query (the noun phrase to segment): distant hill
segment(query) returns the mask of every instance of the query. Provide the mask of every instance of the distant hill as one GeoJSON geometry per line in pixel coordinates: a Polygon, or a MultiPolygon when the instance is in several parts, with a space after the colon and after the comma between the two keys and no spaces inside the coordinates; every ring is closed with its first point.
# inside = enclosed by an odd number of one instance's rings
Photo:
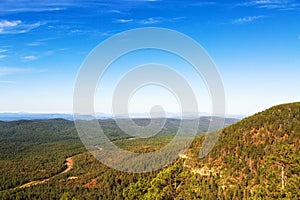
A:
{"type": "Polygon", "coordinates": [[[45,119],[53,119],[58,118],[70,120],[73,120],[73,115],[69,114],[42,114],[24,113],[0,113],[0,121],[9,121],[24,120],[28,120],[45,119]]]}
{"type": "MultiPolygon", "coordinates": [[[[39,119],[40,120],[55,119],[59,118],[69,120],[74,120],[73,115],[74,114],[70,114],[50,113],[40,113],[42,114],[34,113],[0,113],[0,121],[6,121],[27,120],[35,120],[39,119]]],[[[104,119],[123,118],[127,118],[127,116],[123,115],[113,116],[112,114],[100,113],[96,113],[96,118],[99,119],[104,119]]],[[[143,118],[149,118],[148,114],[146,113],[134,113],[129,115],[131,116],[129,117],[138,119],[143,118]]],[[[177,119],[181,118],[181,115],[176,113],[166,113],[166,117],[168,118],[172,118],[177,119]]],[[[226,118],[236,119],[240,120],[246,116],[240,115],[225,115],[226,118]]],[[[192,114],[201,117],[207,117],[211,115],[207,113],[201,113],[195,114],[196,113],[192,114]]],[[[93,117],[91,116],[85,116],[86,119],[93,119],[93,117]]],[[[189,117],[189,115],[183,115],[183,118],[189,117]]]]}

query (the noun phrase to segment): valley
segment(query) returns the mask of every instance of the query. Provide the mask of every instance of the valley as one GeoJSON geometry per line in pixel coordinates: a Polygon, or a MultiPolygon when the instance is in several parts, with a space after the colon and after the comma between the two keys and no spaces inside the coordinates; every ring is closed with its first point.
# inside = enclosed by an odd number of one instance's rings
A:
{"type": "MultiPolygon", "coordinates": [[[[85,149],[77,135],[73,122],[61,119],[0,122],[1,164],[1,176],[0,199],[300,199],[300,158],[299,154],[300,148],[300,103],[292,103],[273,107],[237,122],[232,119],[227,119],[228,127],[211,133],[205,133],[209,119],[202,119],[199,133],[188,150],[179,156],[178,160],[160,170],[147,173],[130,173],[120,172],[104,165],[97,160],[85,149]],[[220,138],[211,152],[205,158],[199,159],[199,153],[205,134],[220,134],[220,138]]],[[[159,149],[169,142],[173,137],[179,123],[173,119],[168,119],[165,129],[152,138],[140,139],[135,139],[119,130],[112,120],[104,120],[100,122],[110,139],[118,146],[133,152],[147,152],[159,149]]],[[[101,152],[101,146],[94,147],[101,152]]],[[[147,123],[141,119],[140,124],[147,123]]]]}

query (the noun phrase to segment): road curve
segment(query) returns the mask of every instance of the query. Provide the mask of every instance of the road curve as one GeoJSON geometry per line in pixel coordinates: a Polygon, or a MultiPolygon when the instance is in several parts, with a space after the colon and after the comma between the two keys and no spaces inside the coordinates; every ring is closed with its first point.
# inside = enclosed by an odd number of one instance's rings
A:
{"type": "Polygon", "coordinates": [[[42,179],[44,180],[32,181],[17,187],[15,188],[20,188],[20,189],[29,187],[34,186],[36,185],[45,183],[50,180],[50,179],[62,174],[64,174],[70,171],[72,168],[74,164],[74,161],[72,157],[70,157],[66,159],[66,163],[64,164],[68,167],[66,169],[59,173],[52,176],[48,178],[42,179]]]}

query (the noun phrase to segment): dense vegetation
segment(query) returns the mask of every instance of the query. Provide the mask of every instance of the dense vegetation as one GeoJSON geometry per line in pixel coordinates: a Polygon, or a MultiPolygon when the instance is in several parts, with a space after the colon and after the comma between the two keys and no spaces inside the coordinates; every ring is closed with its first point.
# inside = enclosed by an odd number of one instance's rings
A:
{"type": "MultiPolygon", "coordinates": [[[[0,123],[1,162],[1,172],[2,176],[0,198],[5,199],[300,199],[300,102],[291,104],[279,105],[245,119],[220,131],[220,137],[214,148],[206,158],[199,159],[198,155],[204,136],[198,136],[184,155],[174,163],[158,171],[150,173],[135,174],[120,172],[105,166],[84,150],[77,136],[72,122],[64,120],[3,122],[0,123]],[[25,188],[16,187],[27,181],[41,179],[59,173],[64,167],[64,159],[69,156],[73,156],[74,162],[73,169],[67,173],[56,176],[45,183],[25,188]]],[[[145,152],[160,148],[174,136],[174,131],[177,127],[175,122],[171,120],[167,128],[155,137],[147,139],[133,139],[118,130],[113,121],[102,121],[108,135],[117,145],[132,151],[145,152]]]]}
{"type": "MultiPolygon", "coordinates": [[[[120,199],[123,195],[123,189],[141,177],[150,181],[157,172],[140,175],[127,173],[122,173],[107,167],[100,163],[86,151],[79,139],[73,122],[62,119],[54,119],[50,120],[24,120],[8,122],[0,122],[0,172],[1,176],[0,187],[0,199],[55,199],[73,197],[80,199],[84,198],[89,199],[93,198],[120,199]],[[56,176],[66,168],[65,164],[65,159],[72,156],[75,164],[70,172],[56,176]],[[21,188],[19,186],[32,181],[45,179],[50,177],[54,177],[45,183],[29,187],[21,188]]],[[[122,148],[137,152],[146,152],[158,149],[169,142],[178,128],[180,121],[175,119],[168,119],[165,127],[157,136],[147,139],[135,139],[124,133],[118,128],[113,120],[100,120],[101,125],[105,133],[114,143],[122,148]]],[[[207,130],[209,119],[205,117],[200,120],[199,134],[207,130]]],[[[135,122],[143,126],[149,123],[148,119],[140,119],[135,122]]],[[[232,119],[227,119],[225,123],[230,124],[237,120],[232,119]]]]}
{"type": "Polygon", "coordinates": [[[193,143],[190,149],[186,152],[184,156],[171,166],[160,171],[150,182],[142,178],[136,182],[129,185],[123,192],[123,198],[128,199],[239,199],[300,199],[300,158],[299,154],[300,148],[300,103],[279,105],[241,121],[220,131],[220,137],[214,149],[203,159],[198,158],[200,148],[204,138],[200,136],[193,143]]]}

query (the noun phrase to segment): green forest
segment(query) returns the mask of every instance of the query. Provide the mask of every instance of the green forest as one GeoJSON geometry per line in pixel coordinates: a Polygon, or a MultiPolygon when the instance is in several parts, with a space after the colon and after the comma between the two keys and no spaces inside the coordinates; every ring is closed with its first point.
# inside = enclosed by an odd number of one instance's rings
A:
{"type": "MultiPolygon", "coordinates": [[[[1,164],[0,199],[142,199],[280,199],[300,199],[300,102],[276,106],[239,121],[232,119],[226,119],[226,125],[231,125],[221,130],[206,134],[210,118],[201,118],[197,136],[188,150],[173,163],[160,170],[149,173],[130,173],[120,172],[104,165],[96,159],[85,149],[78,136],[73,122],[62,119],[0,122],[0,160],[1,164]],[[199,152],[203,141],[207,134],[220,134],[220,138],[211,152],[205,158],[199,159],[199,152]],[[67,157],[72,160],[72,165],[69,171],[62,173],[67,168],[66,161],[67,157]],[[36,184],[28,185],[34,181],[41,181],[36,184]]],[[[143,139],[135,139],[123,133],[117,126],[113,120],[98,120],[106,135],[119,147],[135,152],[147,152],[160,149],[172,139],[181,121],[173,119],[168,119],[166,125],[162,131],[154,137],[143,139]]],[[[147,119],[140,119],[139,123],[146,123],[147,119]]]]}

